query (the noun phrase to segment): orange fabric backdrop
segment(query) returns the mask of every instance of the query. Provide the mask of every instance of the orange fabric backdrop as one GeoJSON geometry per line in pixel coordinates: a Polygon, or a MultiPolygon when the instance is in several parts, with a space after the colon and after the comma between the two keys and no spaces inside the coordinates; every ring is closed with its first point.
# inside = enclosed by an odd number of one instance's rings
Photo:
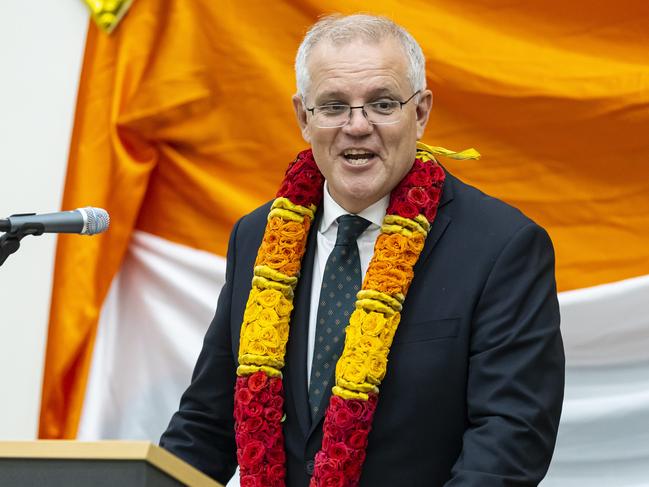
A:
{"type": "Polygon", "coordinates": [[[133,230],[139,229],[188,246],[224,255],[230,226],[242,215],[272,197],[287,164],[303,146],[289,100],[295,89],[292,67],[295,51],[306,29],[323,13],[366,11],[388,15],[409,29],[422,45],[428,62],[428,81],[436,100],[424,142],[456,149],[475,147],[484,155],[480,161],[441,161],[457,176],[515,205],[548,229],[556,246],[559,290],[575,289],[649,273],[649,54],[649,5],[643,0],[607,2],[486,1],[403,2],[383,0],[357,2],[329,1],[325,10],[319,2],[136,0],[122,23],[110,37],[90,25],[80,87],[63,204],[65,209],[88,205],[105,207],[113,218],[109,233],[88,240],[61,236],[58,245],[39,435],[48,438],[75,437],[100,309],[112,280],[119,268],[133,230]]]}

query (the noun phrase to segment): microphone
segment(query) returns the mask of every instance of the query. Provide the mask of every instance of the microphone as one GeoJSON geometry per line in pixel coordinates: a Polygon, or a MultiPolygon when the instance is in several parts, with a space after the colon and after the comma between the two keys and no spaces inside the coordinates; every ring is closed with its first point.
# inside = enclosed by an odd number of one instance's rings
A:
{"type": "Polygon", "coordinates": [[[72,211],[68,211],[44,214],[20,214],[12,215],[6,219],[0,219],[0,232],[8,232],[12,233],[20,231],[30,231],[29,233],[38,235],[42,233],[74,233],[88,235],[92,235],[103,232],[108,228],[110,221],[109,215],[105,210],[100,208],[87,207],[77,209],[72,211]]]}

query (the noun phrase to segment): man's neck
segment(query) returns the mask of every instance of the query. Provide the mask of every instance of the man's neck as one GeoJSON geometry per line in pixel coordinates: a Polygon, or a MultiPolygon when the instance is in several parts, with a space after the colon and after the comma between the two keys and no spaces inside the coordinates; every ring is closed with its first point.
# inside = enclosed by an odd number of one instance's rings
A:
{"type": "MultiPolygon", "coordinates": [[[[352,213],[346,208],[337,202],[330,194],[327,182],[325,180],[323,196],[323,217],[321,223],[320,230],[323,231],[329,227],[337,217],[343,214],[352,213]]],[[[380,227],[389,203],[389,194],[357,212],[353,213],[363,217],[372,223],[380,227]]]]}

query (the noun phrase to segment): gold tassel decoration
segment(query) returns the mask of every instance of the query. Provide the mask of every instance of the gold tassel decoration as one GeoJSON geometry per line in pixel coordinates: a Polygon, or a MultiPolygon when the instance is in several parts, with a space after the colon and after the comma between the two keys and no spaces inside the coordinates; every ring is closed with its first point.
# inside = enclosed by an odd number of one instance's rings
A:
{"type": "Polygon", "coordinates": [[[102,31],[110,34],[115,28],[129,9],[133,0],[84,0],[84,2],[88,7],[90,9],[92,18],[102,31]]]}

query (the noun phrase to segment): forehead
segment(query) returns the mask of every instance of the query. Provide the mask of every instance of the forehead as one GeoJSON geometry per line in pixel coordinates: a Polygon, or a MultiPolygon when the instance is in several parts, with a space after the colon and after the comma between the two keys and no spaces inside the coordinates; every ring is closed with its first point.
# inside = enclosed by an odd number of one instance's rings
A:
{"type": "Polygon", "coordinates": [[[376,91],[386,91],[399,96],[404,96],[410,89],[407,73],[407,58],[403,49],[396,39],[388,38],[377,42],[373,42],[359,39],[340,44],[324,40],[314,47],[308,61],[308,66],[310,79],[309,96],[314,99],[333,94],[345,95],[349,97],[362,97],[376,91]]]}

